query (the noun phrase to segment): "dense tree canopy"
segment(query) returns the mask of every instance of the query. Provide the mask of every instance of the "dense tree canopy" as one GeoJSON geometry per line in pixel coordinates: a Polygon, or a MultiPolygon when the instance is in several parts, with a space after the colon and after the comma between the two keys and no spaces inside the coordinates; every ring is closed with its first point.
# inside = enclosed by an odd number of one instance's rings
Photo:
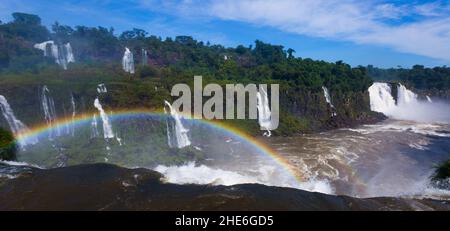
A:
{"type": "Polygon", "coordinates": [[[368,75],[376,81],[400,81],[410,85],[417,89],[450,89],[450,68],[445,66],[441,67],[427,68],[421,65],[414,65],[411,69],[397,68],[384,69],[376,68],[372,66],[367,66],[368,75]]]}
{"type": "Polygon", "coordinates": [[[148,36],[144,30],[135,28],[115,36],[113,28],[76,26],[75,28],[54,22],[49,32],[41,23],[41,19],[35,15],[20,13],[14,13],[14,21],[0,25],[0,70],[4,72],[17,72],[36,71],[55,65],[50,58],[42,58],[42,52],[33,48],[34,43],[41,42],[51,39],[60,44],[70,42],[73,48],[77,62],[88,64],[119,64],[125,47],[130,48],[134,54],[136,64],[142,63],[143,59],[141,53],[143,49],[147,50],[148,56],[144,67],[140,66],[138,71],[140,77],[164,77],[165,74],[178,75],[200,74],[218,79],[244,82],[277,80],[301,88],[319,91],[321,86],[325,85],[335,91],[364,91],[371,83],[364,68],[353,68],[343,62],[331,63],[309,59],[295,58],[293,49],[285,50],[283,46],[273,45],[256,40],[254,46],[247,47],[240,45],[235,48],[226,48],[220,45],[213,45],[196,40],[189,36],[180,36],[164,39],[154,36],[148,36]]]}

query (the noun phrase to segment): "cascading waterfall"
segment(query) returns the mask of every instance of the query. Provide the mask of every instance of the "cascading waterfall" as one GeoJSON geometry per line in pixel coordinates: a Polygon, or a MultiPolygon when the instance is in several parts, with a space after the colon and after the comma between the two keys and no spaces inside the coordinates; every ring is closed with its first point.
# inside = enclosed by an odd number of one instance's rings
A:
{"type": "MultiPolygon", "coordinates": [[[[41,92],[41,104],[44,115],[45,120],[47,124],[51,127],[56,122],[57,118],[54,101],[52,97],[50,96],[50,92],[47,86],[45,85],[44,85],[41,92]]],[[[61,127],[57,126],[54,132],[53,129],[49,132],[49,139],[52,139],[56,136],[60,136],[61,134],[60,128],[61,127]]]]}
{"type": "Polygon", "coordinates": [[[107,93],[107,89],[104,83],[100,83],[102,84],[98,84],[97,88],[97,92],[100,94],[105,93],[107,93]]]}
{"type": "MultiPolygon", "coordinates": [[[[182,148],[191,145],[191,141],[189,139],[188,134],[189,130],[185,128],[183,124],[182,125],[181,117],[168,101],[164,101],[166,106],[169,108],[172,120],[167,119],[167,131],[168,143],[169,147],[173,147],[182,148]]],[[[164,106],[164,110],[167,115],[168,113],[165,107],[164,106]]]]}
{"type": "Polygon", "coordinates": [[[49,41],[47,41],[40,43],[34,45],[34,48],[42,50],[44,52],[44,56],[50,56],[50,55],[57,58],[58,56],[59,58],[58,51],[57,47],[52,40],[49,41]],[[50,54],[49,52],[50,50],[50,54]]]}
{"type": "Polygon", "coordinates": [[[429,103],[432,103],[433,102],[429,96],[427,94],[426,98],[429,103]]]}
{"type": "Polygon", "coordinates": [[[143,66],[144,64],[144,66],[148,64],[148,54],[147,50],[143,49],[141,50],[142,56],[141,62],[143,66]]]}
{"type": "Polygon", "coordinates": [[[76,107],[75,100],[72,92],[71,95],[71,101],[72,117],[71,134],[73,137],[75,134],[75,129],[74,125],[76,113],[76,107]]]}
{"type": "Polygon", "coordinates": [[[421,122],[441,122],[446,123],[450,122],[450,111],[448,104],[440,102],[430,102],[431,99],[423,100],[419,100],[418,95],[401,84],[397,84],[397,103],[392,94],[390,84],[377,82],[368,88],[370,99],[370,107],[372,111],[380,112],[391,118],[403,120],[409,120],[421,122]]]}
{"type": "Polygon", "coordinates": [[[67,43],[63,46],[65,47],[65,51],[66,55],[65,55],[67,63],[74,62],[75,62],[75,60],[71,45],[70,43],[67,43]]]}
{"type": "MultiPolygon", "coordinates": [[[[103,125],[104,137],[107,142],[109,140],[107,139],[115,138],[119,145],[122,146],[122,140],[118,135],[113,133],[113,130],[108,117],[106,113],[104,111],[100,102],[97,97],[94,102],[94,106],[99,110],[101,119],[102,119],[103,125]]],[[[99,136],[98,134],[97,121],[96,115],[94,113],[93,119],[91,123],[91,138],[95,138],[99,136]]],[[[104,83],[101,83],[97,85],[97,90],[98,94],[102,94],[108,92],[106,87],[104,83]]],[[[110,148],[108,144],[107,144],[106,148],[109,154],[110,148]]],[[[107,161],[107,158],[104,159],[107,161]]]]}
{"type": "Polygon", "coordinates": [[[417,97],[418,97],[417,94],[416,94],[410,90],[409,90],[404,86],[401,84],[398,85],[397,98],[397,105],[401,106],[403,105],[407,105],[409,104],[418,102],[417,97]]]}
{"type": "Polygon", "coordinates": [[[96,114],[93,114],[93,117],[91,123],[91,138],[97,138],[99,136],[98,127],[97,119],[96,114]]]}
{"type": "Polygon", "coordinates": [[[332,115],[332,117],[337,115],[335,111],[335,108],[333,104],[332,103],[331,98],[329,92],[329,90],[324,86],[322,86],[322,87],[326,101],[332,110],[331,117],[332,115]]]}
{"type": "Polygon", "coordinates": [[[129,73],[133,74],[135,73],[135,69],[134,64],[133,53],[128,49],[130,48],[125,47],[125,51],[122,60],[122,66],[124,71],[129,73]]]}
{"type": "Polygon", "coordinates": [[[21,134],[26,133],[29,131],[28,127],[15,116],[13,111],[6,99],[3,95],[0,95],[0,107],[2,114],[7,122],[10,128],[12,133],[20,140],[22,140],[22,142],[18,144],[22,147],[23,147],[28,144],[33,144],[37,142],[35,139],[23,141],[24,140],[19,138],[21,138],[21,134]]]}
{"type": "Polygon", "coordinates": [[[271,112],[269,106],[269,102],[267,93],[264,88],[261,87],[259,92],[258,90],[257,95],[257,104],[258,118],[258,122],[261,128],[266,130],[263,135],[269,137],[271,136],[271,132],[269,129],[271,125],[271,112]]]}
{"type": "Polygon", "coordinates": [[[116,138],[117,143],[118,141],[119,146],[122,146],[123,142],[122,144],[122,139],[120,138],[118,134],[116,134],[115,136],[116,138]]]}
{"type": "Polygon", "coordinates": [[[384,83],[376,82],[368,89],[370,98],[370,102],[371,110],[383,113],[387,115],[394,113],[397,109],[413,104],[418,103],[418,96],[413,92],[405,87],[404,85],[400,84],[397,85],[397,103],[392,95],[392,89],[388,83],[384,83]]]}
{"type": "Polygon", "coordinates": [[[100,114],[100,118],[101,118],[103,124],[103,128],[104,138],[106,139],[110,139],[114,138],[114,135],[112,127],[109,120],[108,116],[105,112],[98,98],[96,98],[94,102],[94,105],[98,110],[100,114]]]}
{"type": "Polygon", "coordinates": [[[372,111],[380,112],[385,114],[389,114],[396,106],[396,103],[391,93],[391,88],[388,83],[375,82],[369,87],[370,107],[372,111]]]}
{"type": "Polygon", "coordinates": [[[54,41],[50,40],[51,41],[47,41],[40,43],[34,45],[34,48],[44,51],[44,56],[50,56],[54,58],[56,63],[58,64],[66,70],[67,68],[68,63],[75,62],[75,60],[70,43],[67,43],[63,45],[56,45],[54,41]]]}

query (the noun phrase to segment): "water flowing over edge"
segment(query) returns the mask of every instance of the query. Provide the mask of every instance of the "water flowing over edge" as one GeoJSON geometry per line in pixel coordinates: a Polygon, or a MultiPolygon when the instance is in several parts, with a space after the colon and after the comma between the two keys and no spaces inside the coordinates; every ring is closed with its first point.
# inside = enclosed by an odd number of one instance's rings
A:
{"type": "Polygon", "coordinates": [[[450,123],[450,107],[447,102],[439,101],[432,101],[429,97],[424,100],[419,99],[418,95],[401,84],[392,84],[379,82],[375,82],[368,88],[370,99],[370,107],[372,111],[380,112],[393,119],[433,123],[450,123]],[[397,95],[394,97],[392,87],[396,87],[397,95]]]}
{"type": "Polygon", "coordinates": [[[124,71],[130,73],[130,74],[134,74],[135,72],[134,61],[133,54],[129,49],[128,47],[125,47],[124,56],[123,54],[122,63],[122,67],[124,71]]]}
{"type": "Polygon", "coordinates": [[[172,106],[168,101],[164,101],[165,105],[169,108],[169,112],[168,113],[165,106],[164,108],[165,114],[170,113],[171,117],[173,120],[172,121],[168,119],[166,122],[168,143],[169,147],[174,147],[181,148],[186,147],[191,145],[191,142],[188,136],[188,134],[189,130],[185,128],[181,120],[181,116],[172,106]]]}
{"type": "Polygon", "coordinates": [[[61,45],[57,45],[53,40],[49,40],[44,42],[35,44],[34,48],[41,50],[44,52],[44,56],[50,56],[54,58],[55,63],[59,64],[65,71],[67,69],[67,65],[72,62],[75,62],[75,60],[71,45],[72,44],[68,43],[61,45]]]}

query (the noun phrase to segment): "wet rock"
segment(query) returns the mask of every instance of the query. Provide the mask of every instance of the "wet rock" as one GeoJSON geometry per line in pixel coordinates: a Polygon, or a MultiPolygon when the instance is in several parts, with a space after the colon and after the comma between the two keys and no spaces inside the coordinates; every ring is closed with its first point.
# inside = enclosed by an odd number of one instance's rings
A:
{"type": "Polygon", "coordinates": [[[247,184],[228,186],[194,185],[176,185],[162,182],[163,175],[155,171],[144,169],[127,169],[107,164],[91,164],[45,170],[35,169],[14,179],[9,179],[0,185],[0,210],[450,210],[450,202],[429,199],[381,198],[373,198],[361,199],[344,196],[336,196],[310,192],[290,188],[274,187],[256,184],[247,184]]]}

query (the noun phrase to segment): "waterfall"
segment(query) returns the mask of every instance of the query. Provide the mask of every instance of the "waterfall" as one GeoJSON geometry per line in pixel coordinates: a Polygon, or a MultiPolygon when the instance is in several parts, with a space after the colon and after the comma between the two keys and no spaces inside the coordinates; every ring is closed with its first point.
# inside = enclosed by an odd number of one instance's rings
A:
{"type": "Polygon", "coordinates": [[[25,141],[21,140],[22,133],[26,133],[30,131],[29,130],[27,126],[22,122],[18,119],[16,117],[12,109],[3,95],[0,95],[0,107],[2,114],[9,125],[11,132],[22,142],[18,144],[23,147],[24,146],[28,144],[33,144],[37,142],[37,140],[31,140],[25,141]]]}
{"type": "Polygon", "coordinates": [[[377,82],[375,83],[368,89],[370,98],[370,106],[372,111],[380,112],[394,119],[405,120],[409,120],[421,122],[431,122],[450,123],[450,108],[447,103],[434,102],[432,103],[428,100],[419,100],[418,95],[401,84],[397,84],[397,103],[392,95],[390,84],[377,82]]]}
{"type": "Polygon", "coordinates": [[[94,114],[92,119],[91,126],[91,138],[95,138],[99,136],[98,127],[96,114],[94,114]]]}
{"type": "Polygon", "coordinates": [[[142,59],[141,61],[144,66],[148,64],[148,54],[147,50],[143,49],[141,51],[142,55],[142,59]]]}
{"type": "Polygon", "coordinates": [[[42,50],[44,52],[44,56],[50,56],[54,58],[55,62],[65,69],[66,71],[68,63],[73,62],[75,62],[75,60],[70,43],[67,43],[63,45],[58,45],[53,42],[55,41],[49,40],[51,41],[47,41],[40,43],[34,45],[34,48],[42,50]]]}
{"type": "Polygon", "coordinates": [[[134,61],[132,52],[128,49],[130,48],[125,47],[125,51],[122,60],[122,66],[124,71],[129,73],[134,74],[135,70],[134,65],[134,61]]]}
{"type": "Polygon", "coordinates": [[[429,103],[432,103],[433,102],[429,96],[427,94],[426,98],[429,103]]]}
{"type": "Polygon", "coordinates": [[[75,100],[72,92],[71,94],[71,103],[72,115],[72,119],[71,132],[72,136],[74,136],[75,124],[76,108],[75,100]]]}
{"type": "MultiPolygon", "coordinates": [[[[167,127],[167,131],[168,143],[169,147],[173,147],[182,148],[191,145],[191,141],[189,139],[188,134],[189,130],[184,127],[181,121],[181,117],[168,101],[164,101],[166,106],[169,108],[171,117],[172,119],[171,121],[167,120],[166,122],[167,127]]],[[[165,113],[168,114],[165,107],[164,106],[165,113]]]]}
{"type": "MultiPolygon", "coordinates": [[[[52,97],[50,96],[50,92],[47,86],[45,85],[44,85],[41,92],[41,104],[44,115],[45,120],[48,126],[52,127],[55,122],[56,122],[57,118],[54,101],[52,97]]],[[[60,136],[61,134],[60,127],[58,126],[57,125],[56,129],[51,129],[49,132],[49,139],[53,139],[56,136],[60,136]]]]}
{"type": "MultiPolygon", "coordinates": [[[[122,139],[118,136],[117,132],[115,135],[113,132],[112,126],[109,120],[108,116],[103,109],[102,105],[101,105],[99,100],[97,96],[94,102],[94,106],[97,108],[100,113],[100,117],[102,121],[103,125],[104,140],[108,141],[108,139],[110,139],[115,138],[119,145],[122,146],[122,139]]],[[[95,114],[94,113],[93,119],[91,123],[91,138],[99,137],[98,136],[97,119],[95,114]]],[[[105,93],[107,93],[107,89],[104,83],[101,83],[97,85],[97,91],[99,95],[105,93]]],[[[107,143],[106,146],[107,154],[110,155],[110,151],[111,149],[107,143]]],[[[107,161],[107,158],[104,160],[107,161]]]]}
{"type": "Polygon", "coordinates": [[[393,110],[396,106],[395,100],[394,99],[391,93],[391,87],[386,83],[375,82],[368,88],[370,99],[370,107],[372,111],[380,112],[385,114],[389,114],[389,112],[393,110]]]}
{"type": "Polygon", "coordinates": [[[271,112],[269,106],[269,102],[268,98],[267,93],[263,87],[260,87],[260,91],[257,92],[257,104],[258,118],[258,122],[261,128],[268,130],[262,135],[269,137],[271,136],[271,132],[269,129],[271,125],[271,112]]]}
{"type": "MultiPolygon", "coordinates": [[[[68,123],[64,123],[65,131],[66,135],[70,135],[71,133],[71,129],[73,125],[72,125],[68,123]]],[[[63,118],[67,118],[67,113],[64,103],[62,105],[63,110],[63,114],[64,114],[63,118]]]]}
{"type": "Polygon", "coordinates": [[[322,91],[323,89],[325,99],[328,104],[328,106],[329,104],[332,110],[331,116],[333,117],[337,115],[335,111],[335,108],[333,104],[332,103],[331,98],[329,92],[329,90],[324,86],[322,86],[322,91]]]}
{"type": "Polygon", "coordinates": [[[418,103],[417,94],[407,89],[404,85],[400,84],[397,85],[397,102],[395,102],[390,85],[387,83],[376,82],[368,89],[370,98],[370,104],[371,110],[383,113],[389,115],[394,111],[399,108],[409,105],[413,104],[418,103]]]}
{"type": "Polygon", "coordinates": [[[114,134],[108,116],[105,112],[101,104],[100,103],[98,98],[96,98],[94,102],[94,105],[98,110],[100,114],[100,117],[103,123],[103,127],[104,137],[106,139],[114,138],[114,134]]]}
{"type": "Polygon", "coordinates": [[[69,43],[67,43],[63,46],[65,47],[66,59],[67,63],[74,62],[75,62],[74,53],[73,55],[71,44],[69,43]]]}
{"type": "Polygon", "coordinates": [[[117,132],[115,136],[116,138],[116,140],[119,144],[119,146],[122,146],[122,139],[118,136],[117,132]]]}
{"type": "MultiPolygon", "coordinates": [[[[34,45],[34,48],[41,50],[44,52],[44,56],[48,56],[50,55],[49,52],[49,50],[51,54],[54,58],[55,57],[52,51],[55,50],[54,47],[55,46],[53,41],[49,40],[51,41],[47,41],[40,43],[34,45]],[[50,48],[47,47],[50,46],[50,48]]],[[[56,51],[57,53],[57,48],[56,51]]],[[[56,57],[58,57],[57,55],[56,57]]]]}
{"type": "Polygon", "coordinates": [[[397,103],[399,106],[403,105],[407,105],[412,103],[416,103],[417,101],[417,94],[416,94],[410,90],[409,90],[404,86],[401,84],[398,85],[397,98],[397,103]]]}
{"type": "Polygon", "coordinates": [[[107,89],[104,83],[100,83],[102,84],[98,84],[97,88],[97,92],[100,94],[103,93],[107,93],[107,89]]]}

